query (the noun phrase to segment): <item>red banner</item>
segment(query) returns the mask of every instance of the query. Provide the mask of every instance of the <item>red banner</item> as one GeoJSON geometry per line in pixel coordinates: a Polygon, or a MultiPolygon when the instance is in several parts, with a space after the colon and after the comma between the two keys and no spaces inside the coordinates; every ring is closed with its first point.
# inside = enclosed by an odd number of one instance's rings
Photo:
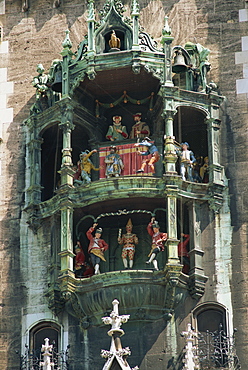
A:
{"type": "MultiPolygon", "coordinates": [[[[134,144],[126,144],[122,145],[116,145],[117,149],[117,152],[120,156],[124,164],[124,168],[121,172],[121,176],[132,175],[141,175],[135,173],[141,167],[142,161],[151,157],[151,155],[145,156],[139,155],[137,151],[139,149],[135,147],[134,144]]],[[[110,154],[110,146],[106,147],[100,147],[99,150],[100,171],[99,178],[106,178],[105,174],[106,166],[104,160],[107,155],[110,154]]],[[[144,170],[144,174],[153,175],[147,165],[144,170]]]]}

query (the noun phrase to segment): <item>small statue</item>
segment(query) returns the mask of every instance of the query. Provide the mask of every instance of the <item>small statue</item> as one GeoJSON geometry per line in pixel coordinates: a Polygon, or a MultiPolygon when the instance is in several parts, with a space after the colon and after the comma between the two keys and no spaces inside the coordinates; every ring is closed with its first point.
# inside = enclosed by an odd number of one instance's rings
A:
{"type": "Polygon", "coordinates": [[[201,44],[197,43],[196,46],[197,51],[199,55],[199,67],[201,78],[202,86],[202,88],[205,92],[207,85],[207,74],[210,70],[211,69],[211,65],[208,59],[209,58],[210,50],[202,46],[201,44]]]}
{"type": "Polygon", "coordinates": [[[202,183],[202,178],[200,176],[200,169],[203,163],[203,157],[198,155],[194,157],[196,158],[196,160],[193,164],[193,178],[194,182],[198,183],[202,183]]]}
{"type": "Polygon", "coordinates": [[[75,260],[75,267],[74,274],[75,272],[75,277],[80,278],[82,278],[84,273],[86,269],[85,256],[83,251],[81,245],[80,241],[77,241],[77,243],[75,247],[75,251],[76,255],[75,260]]]}
{"type": "Polygon", "coordinates": [[[183,264],[182,272],[186,274],[190,273],[189,272],[190,264],[189,255],[188,251],[189,253],[188,244],[189,246],[190,235],[188,234],[181,233],[181,238],[183,238],[183,240],[182,241],[178,243],[178,256],[183,264]]]}
{"type": "Polygon", "coordinates": [[[182,144],[181,142],[181,149],[180,156],[181,160],[180,171],[183,181],[186,181],[186,173],[187,175],[187,180],[193,182],[193,164],[196,160],[194,156],[194,153],[190,150],[189,149],[189,145],[187,142],[183,142],[182,144]]]}
{"type": "Polygon", "coordinates": [[[132,139],[137,139],[137,141],[138,143],[140,139],[144,139],[145,137],[150,135],[150,131],[149,126],[145,123],[147,122],[142,122],[141,119],[142,114],[141,113],[137,113],[133,115],[133,120],[134,118],[135,123],[132,127],[131,132],[129,138],[132,139]]]}
{"type": "Polygon", "coordinates": [[[152,154],[152,157],[148,159],[143,160],[142,164],[140,169],[135,172],[140,173],[144,172],[146,165],[148,165],[153,173],[155,172],[154,164],[159,161],[160,156],[157,148],[154,144],[149,137],[145,137],[143,141],[142,139],[142,142],[133,144],[136,146],[140,146],[145,148],[145,150],[144,152],[139,150],[137,154],[146,156],[150,154],[152,154]]]}
{"type": "Polygon", "coordinates": [[[209,181],[209,161],[207,156],[205,157],[204,158],[204,164],[201,166],[200,171],[200,176],[202,180],[202,183],[208,183],[209,181]]]}
{"type": "Polygon", "coordinates": [[[34,77],[32,83],[33,85],[36,89],[36,99],[38,100],[42,97],[46,96],[46,93],[48,89],[47,83],[48,81],[48,75],[44,74],[44,68],[42,64],[38,64],[37,67],[38,76],[34,77]]]}
{"type": "Polygon", "coordinates": [[[95,274],[100,274],[100,262],[101,260],[106,261],[105,257],[104,256],[104,252],[108,249],[108,245],[101,237],[102,232],[102,228],[97,228],[96,230],[97,225],[99,224],[95,223],[94,223],[92,227],[90,227],[86,234],[86,235],[90,242],[89,244],[88,251],[90,254],[92,263],[94,268],[95,274]],[[95,234],[95,236],[91,235],[96,228],[95,234]]]}
{"type": "Polygon", "coordinates": [[[158,263],[156,259],[157,254],[161,251],[164,251],[164,242],[166,242],[167,238],[167,233],[160,232],[160,228],[158,223],[159,222],[155,220],[155,217],[152,217],[147,227],[148,234],[152,237],[152,241],[151,250],[148,256],[150,260],[146,261],[146,264],[150,264],[152,261],[155,270],[159,270],[158,267],[158,263]]]}
{"type": "Polygon", "coordinates": [[[111,49],[120,49],[121,43],[120,44],[120,40],[116,35],[116,34],[114,30],[112,30],[111,36],[109,41],[109,45],[111,49]]]}
{"type": "Polygon", "coordinates": [[[118,244],[123,245],[122,250],[122,258],[125,269],[128,269],[128,265],[127,256],[129,259],[129,264],[130,270],[133,266],[133,263],[135,251],[135,244],[138,244],[138,239],[136,235],[132,233],[132,227],[133,227],[131,219],[129,219],[126,225],[126,234],[121,235],[121,229],[119,229],[118,244]]]}
{"type": "Polygon", "coordinates": [[[22,0],[22,12],[27,12],[29,8],[29,1],[27,0],[22,0]]]}
{"type": "Polygon", "coordinates": [[[73,164],[72,170],[74,171],[73,178],[73,184],[74,186],[78,186],[83,184],[83,181],[81,179],[81,171],[80,166],[74,165],[73,164]]]}
{"type": "Polygon", "coordinates": [[[119,154],[115,153],[117,152],[117,147],[115,146],[111,146],[110,149],[110,154],[108,154],[105,158],[106,170],[105,172],[106,178],[115,177],[119,177],[121,173],[122,172],[120,171],[124,169],[124,165],[122,160],[119,154]]]}
{"type": "Polygon", "coordinates": [[[108,131],[106,135],[106,138],[111,141],[114,141],[126,139],[128,138],[128,135],[126,130],[126,126],[122,126],[121,123],[122,117],[120,116],[113,116],[113,125],[110,125],[108,131]]]}
{"type": "Polygon", "coordinates": [[[96,153],[98,151],[95,149],[89,152],[89,151],[82,152],[80,155],[80,161],[78,161],[77,165],[78,169],[74,176],[74,182],[77,184],[87,184],[91,182],[91,170],[93,170],[97,171],[101,168],[96,168],[93,164],[89,158],[92,154],[96,153]],[[80,173],[80,178],[75,179],[75,177],[80,173]],[[80,181],[81,181],[81,183],[77,182],[80,181]]]}

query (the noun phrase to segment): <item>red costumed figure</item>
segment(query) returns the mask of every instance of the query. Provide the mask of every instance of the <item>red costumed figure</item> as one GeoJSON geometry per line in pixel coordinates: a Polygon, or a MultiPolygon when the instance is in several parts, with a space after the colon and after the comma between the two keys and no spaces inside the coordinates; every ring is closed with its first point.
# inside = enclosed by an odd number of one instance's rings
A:
{"type": "Polygon", "coordinates": [[[75,277],[78,278],[82,278],[86,269],[85,256],[81,246],[80,241],[77,241],[77,243],[75,247],[75,251],[76,255],[75,260],[75,271],[74,269],[75,277]]]}
{"type": "Polygon", "coordinates": [[[152,217],[150,222],[147,227],[148,234],[152,237],[152,243],[151,250],[148,256],[149,257],[150,257],[148,261],[145,262],[148,264],[152,262],[155,270],[159,270],[158,267],[158,263],[156,259],[157,254],[161,251],[164,251],[164,243],[167,239],[167,233],[160,232],[160,228],[158,222],[154,220],[156,219],[152,217]]]}
{"type": "Polygon", "coordinates": [[[102,228],[98,228],[95,232],[95,236],[92,235],[93,232],[98,224],[94,223],[92,227],[90,227],[86,234],[87,237],[90,241],[88,249],[88,253],[89,252],[91,257],[91,261],[94,267],[95,273],[96,274],[100,274],[100,262],[101,260],[106,261],[105,257],[104,256],[104,251],[108,250],[108,245],[101,237],[102,232],[102,228]]]}
{"type": "Polygon", "coordinates": [[[181,237],[183,237],[183,239],[182,241],[178,243],[178,255],[182,263],[183,263],[183,267],[182,272],[188,275],[190,266],[189,253],[189,246],[190,235],[188,234],[181,233],[181,237]]]}

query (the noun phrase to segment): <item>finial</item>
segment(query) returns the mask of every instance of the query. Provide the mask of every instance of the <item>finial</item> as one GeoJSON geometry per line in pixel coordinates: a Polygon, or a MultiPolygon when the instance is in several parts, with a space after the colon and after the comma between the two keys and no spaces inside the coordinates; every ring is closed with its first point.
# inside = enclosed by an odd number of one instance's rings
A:
{"type": "Polygon", "coordinates": [[[131,5],[132,9],[132,15],[134,16],[138,16],[139,14],[139,4],[137,0],[133,0],[132,3],[132,7],[131,5]]]}
{"type": "Polygon", "coordinates": [[[130,347],[123,348],[121,342],[120,336],[124,335],[124,331],[120,328],[122,323],[126,323],[131,315],[123,315],[119,316],[119,309],[118,311],[119,301],[116,299],[112,300],[113,310],[109,317],[103,317],[102,319],[105,324],[111,324],[112,328],[108,331],[108,335],[112,337],[111,342],[110,351],[105,350],[101,350],[101,356],[107,360],[102,370],[112,370],[113,360],[115,357],[121,369],[130,370],[138,370],[137,366],[131,369],[127,361],[127,356],[131,355],[130,347]]]}
{"type": "Polygon", "coordinates": [[[110,317],[103,317],[102,319],[105,324],[111,324],[112,326],[110,330],[108,331],[108,335],[111,336],[115,333],[122,335],[124,334],[124,332],[121,328],[122,323],[126,323],[128,320],[130,316],[131,315],[123,315],[119,316],[118,305],[119,305],[119,301],[116,299],[115,298],[112,302],[113,307],[113,311],[111,312],[110,317]]]}
{"type": "Polygon", "coordinates": [[[171,29],[169,25],[168,20],[169,19],[168,16],[165,16],[164,21],[164,27],[162,31],[163,36],[171,35],[171,29]]]}
{"type": "Polygon", "coordinates": [[[187,327],[187,331],[182,332],[181,335],[185,338],[186,344],[184,351],[185,355],[185,359],[183,360],[184,364],[184,368],[182,369],[190,369],[195,370],[193,369],[198,369],[198,367],[196,363],[197,362],[196,349],[194,345],[193,346],[194,338],[198,337],[197,336],[197,333],[193,330],[190,323],[188,323],[187,327]]]}
{"type": "Polygon", "coordinates": [[[94,0],[88,0],[88,16],[87,21],[90,22],[95,20],[94,2],[94,0]]]}
{"type": "Polygon", "coordinates": [[[70,49],[72,46],[71,39],[70,41],[69,35],[70,31],[68,30],[65,31],[66,35],[66,36],[62,44],[63,48],[66,49],[70,49]]]}

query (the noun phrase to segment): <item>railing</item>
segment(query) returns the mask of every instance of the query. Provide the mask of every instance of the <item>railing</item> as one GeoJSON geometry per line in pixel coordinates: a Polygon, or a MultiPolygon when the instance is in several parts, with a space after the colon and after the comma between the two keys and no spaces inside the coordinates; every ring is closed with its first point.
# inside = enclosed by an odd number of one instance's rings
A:
{"type": "Polygon", "coordinates": [[[219,329],[213,332],[208,331],[204,332],[195,332],[189,323],[186,330],[180,334],[185,338],[186,345],[177,358],[177,359],[172,358],[169,369],[178,370],[184,370],[188,369],[193,370],[212,370],[216,369],[223,370],[229,369],[230,370],[237,370],[241,369],[238,357],[237,358],[235,347],[235,334],[237,330],[235,328],[233,335],[228,336],[223,329],[222,323],[220,324],[219,329]]]}
{"type": "MultiPolygon", "coordinates": [[[[42,370],[44,369],[43,365],[42,352],[38,350],[30,351],[28,346],[26,345],[25,351],[24,355],[21,356],[20,363],[20,370],[42,370]]],[[[53,344],[51,351],[51,363],[53,366],[52,368],[55,370],[70,370],[71,368],[69,364],[70,360],[69,359],[69,350],[70,346],[68,345],[66,350],[64,351],[58,352],[56,347],[53,344]]]]}
{"type": "Polygon", "coordinates": [[[233,335],[229,336],[226,334],[221,325],[219,329],[213,332],[207,331],[203,333],[198,333],[198,342],[196,348],[196,353],[198,358],[199,368],[200,370],[223,369],[228,369],[237,370],[241,368],[238,358],[236,354],[235,343],[235,338],[236,328],[234,331],[233,335]]]}

